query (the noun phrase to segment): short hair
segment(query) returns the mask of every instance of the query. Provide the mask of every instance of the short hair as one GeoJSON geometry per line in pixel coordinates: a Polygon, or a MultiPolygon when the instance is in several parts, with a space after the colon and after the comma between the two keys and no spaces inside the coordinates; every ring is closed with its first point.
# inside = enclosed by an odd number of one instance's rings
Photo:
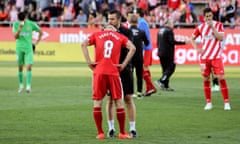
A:
{"type": "Polygon", "coordinates": [[[211,8],[208,7],[204,9],[203,12],[204,17],[206,15],[204,14],[211,12],[212,14],[212,12],[211,8]]]}
{"type": "Polygon", "coordinates": [[[26,15],[26,13],[24,12],[19,12],[18,15],[18,20],[23,21],[25,19],[26,15]]]}
{"type": "Polygon", "coordinates": [[[133,14],[134,12],[132,10],[128,10],[126,14],[128,17],[129,14],[133,14]]]}
{"type": "Polygon", "coordinates": [[[141,16],[139,17],[144,17],[144,10],[140,8],[137,8],[137,13],[141,16]]]}
{"type": "Polygon", "coordinates": [[[115,14],[116,14],[118,20],[119,19],[121,18],[121,13],[117,10],[111,10],[111,12],[110,10],[108,14],[112,14],[110,15],[115,14]]]}

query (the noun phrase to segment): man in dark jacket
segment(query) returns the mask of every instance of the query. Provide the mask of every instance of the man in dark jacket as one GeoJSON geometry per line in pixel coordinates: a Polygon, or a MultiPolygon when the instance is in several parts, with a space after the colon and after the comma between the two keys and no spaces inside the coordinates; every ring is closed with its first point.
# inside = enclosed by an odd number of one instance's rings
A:
{"type": "Polygon", "coordinates": [[[136,49],[136,51],[132,59],[132,64],[133,68],[135,68],[136,75],[137,81],[137,97],[140,98],[144,95],[142,94],[143,80],[142,76],[143,64],[143,47],[142,49],[143,44],[143,42],[146,47],[149,43],[149,40],[148,40],[146,35],[144,31],[138,28],[138,17],[136,15],[132,14],[130,18],[130,25],[131,23],[130,30],[132,31],[133,39],[133,44],[135,45],[136,49]]]}
{"type": "Polygon", "coordinates": [[[173,32],[174,24],[172,20],[167,20],[165,23],[164,27],[162,27],[158,33],[157,38],[158,54],[160,61],[160,62],[162,69],[162,75],[160,79],[154,82],[163,90],[166,91],[174,91],[174,89],[170,88],[169,85],[169,80],[172,74],[174,73],[176,65],[174,61],[174,51],[175,44],[185,44],[185,42],[175,41],[173,32]]]}

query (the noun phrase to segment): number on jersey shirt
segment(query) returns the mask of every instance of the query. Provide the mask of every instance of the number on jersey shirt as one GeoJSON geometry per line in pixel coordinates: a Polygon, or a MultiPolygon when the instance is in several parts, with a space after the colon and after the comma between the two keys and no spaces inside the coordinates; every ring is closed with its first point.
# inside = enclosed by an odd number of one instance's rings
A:
{"type": "Polygon", "coordinates": [[[108,40],[104,42],[104,57],[106,58],[110,58],[111,56],[112,51],[114,43],[113,45],[113,42],[110,40],[108,40]]]}

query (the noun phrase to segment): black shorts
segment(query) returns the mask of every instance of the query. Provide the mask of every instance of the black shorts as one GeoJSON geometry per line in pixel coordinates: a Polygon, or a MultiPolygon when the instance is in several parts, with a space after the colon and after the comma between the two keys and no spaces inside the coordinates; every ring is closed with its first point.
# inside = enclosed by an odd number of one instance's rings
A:
{"type": "Polygon", "coordinates": [[[134,92],[133,76],[133,72],[131,66],[127,66],[120,74],[121,79],[123,88],[124,96],[126,96],[128,94],[133,94],[134,92]]]}

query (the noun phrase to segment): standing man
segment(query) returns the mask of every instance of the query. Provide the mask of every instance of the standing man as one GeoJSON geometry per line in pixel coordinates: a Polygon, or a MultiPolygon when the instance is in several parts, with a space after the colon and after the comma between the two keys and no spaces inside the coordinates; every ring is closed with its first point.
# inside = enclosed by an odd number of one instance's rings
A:
{"type": "Polygon", "coordinates": [[[162,69],[162,75],[160,79],[155,82],[162,90],[167,91],[174,91],[174,89],[170,88],[169,85],[169,81],[172,74],[174,73],[176,65],[174,60],[175,44],[185,44],[185,42],[176,41],[174,38],[173,27],[174,29],[174,24],[173,20],[167,20],[165,23],[165,24],[160,30],[158,33],[157,38],[158,54],[160,62],[162,69]]]}
{"type": "Polygon", "coordinates": [[[130,27],[131,32],[132,30],[133,38],[133,44],[135,45],[136,49],[136,51],[132,59],[132,64],[133,68],[135,68],[136,75],[137,81],[137,97],[140,98],[143,96],[142,92],[143,82],[142,78],[143,66],[143,43],[145,46],[149,45],[149,42],[146,35],[144,31],[140,30],[137,26],[138,26],[138,17],[136,15],[132,14],[129,19],[131,21],[129,21],[131,26],[130,27]]]}
{"type": "Polygon", "coordinates": [[[35,45],[37,45],[41,39],[43,33],[39,26],[34,22],[27,19],[26,18],[26,13],[24,12],[20,12],[18,15],[18,21],[13,24],[13,30],[14,36],[16,40],[16,51],[18,66],[18,71],[19,89],[18,91],[19,93],[24,91],[23,76],[23,68],[25,63],[27,69],[26,76],[26,92],[31,92],[32,71],[33,57],[34,57],[33,52],[33,47],[35,50],[35,45]],[[32,42],[32,32],[34,31],[39,32],[38,38],[34,44],[32,42]]]}
{"type": "Polygon", "coordinates": [[[211,70],[213,71],[214,75],[218,78],[220,85],[221,91],[224,101],[224,110],[231,110],[230,104],[229,101],[229,97],[227,83],[224,77],[224,67],[222,59],[222,50],[221,42],[222,42],[224,38],[223,23],[219,22],[213,20],[213,14],[210,8],[205,8],[203,12],[204,16],[205,22],[200,25],[196,27],[192,35],[192,39],[191,41],[194,48],[195,49],[199,52],[200,56],[200,62],[201,70],[203,78],[204,92],[206,100],[206,106],[203,108],[206,110],[211,110],[212,108],[211,90],[210,83],[210,78],[211,70]],[[202,48],[198,48],[196,44],[195,39],[200,35],[203,39],[203,46],[202,48]]]}
{"type": "MultiPolygon", "coordinates": [[[[133,98],[134,89],[133,86],[133,75],[131,62],[130,61],[123,71],[120,72],[120,75],[122,83],[124,95],[124,100],[127,108],[128,114],[129,123],[130,127],[130,135],[133,137],[137,137],[136,129],[135,127],[136,111],[135,104],[133,98]]],[[[116,10],[113,10],[108,13],[108,22],[109,24],[114,26],[117,30],[117,32],[126,36],[130,39],[128,40],[132,40],[132,34],[130,30],[121,25],[121,14],[120,12],[116,10]]],[[[108,134],[109,137],[114,137],[115,130],[114,125],[114,117],[113,113],[114,111],[113,102],[110,96],[108,99],[106,106],[106,110],[108,122],[109,131],[108,134]]],[[[120,59],[120,63],[122,63],[125,58],[128,51],[125,47],[121,50],[120,59]]]]}
{"type": "Polygon", "coordinates": [[[147,22],[144,18],[144,11],[140,8],[137,9],[137,14],[139,18],[138,21],[138,28],[144,31],[146,34],[149,41],[149,45],[147,46],[143,46],[144,54],[144,59],[143,74],[143,78],[145,81],[146,87],[146,91],[144,95],[147,96],[151,96],[151,94],[156,93],[157,90],[156,89],[152,82],[151,78],[151,74],[149,68],[149,67],[152,63],[152,48],[150,34],[149,26],[147,22]]]}
{"type": "Polygon", "coordinates": [[[104,31],[93,33],[88,39],[83,42],[82,47],[83,53],[88,65],[93,71],[93,93],[92,98],[94,103],[93,114],[96,126],[98,130],[98,134],[96,138],[99,139],[104,139],[104,132],[102,128],[102,113],[101,109],[102,105],[102,100],[109,89],[111,94],[111,98],[112,98],[116,106],[116,111],[117,117],[119,124],[120,133],[119,134],[119,139],[124,139],[131,138],[125,131],[125,113],[124,109],[123,100],[122,101],[123,96],[120,77],[118,72],[123,70],[131,59],[134,54],[135,50],[135,46],[128,39],[128,38],[114,31],[117,30],[113,26],[109,25],[105,29],[104,31]],[[126,57],[120,65],[119,62],[120,52],[123,47],[126,47],[129,51],[126,57]],[[90,44],[95,46],[95,63],[90,58],[89,53],[87,48],[90,44]]]}

